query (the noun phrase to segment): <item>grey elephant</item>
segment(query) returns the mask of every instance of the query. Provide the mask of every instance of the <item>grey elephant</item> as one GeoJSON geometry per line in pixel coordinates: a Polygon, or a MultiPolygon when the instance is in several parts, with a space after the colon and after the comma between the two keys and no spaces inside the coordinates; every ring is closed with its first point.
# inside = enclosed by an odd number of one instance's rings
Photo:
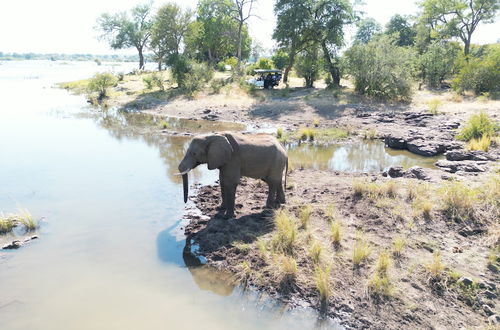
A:
{"type": "Polygon", "coordinates": [[[209,170],[219,169],[219,178],[221,190],[222,202],[220,209],[225,211],[225,217],[229,218],[234,217],[235,195],[237,186],[241,177],[244,176],[262,180],[268,184],[269,190],[266,207],[273,208],[285,202],[284,188],[282,184],[283,173],[285,169],[285,186],[288,167],[288,159],[287,152],[276,138],[266,134],[254,134],[250,135],[230,133],[214,134],[198,136],[192,140],[185,155],[178,168],[183,178],[184,202],[187,202],[188,192],[188,179],[187,172],[201,164],[207,163],[209,170]]]}

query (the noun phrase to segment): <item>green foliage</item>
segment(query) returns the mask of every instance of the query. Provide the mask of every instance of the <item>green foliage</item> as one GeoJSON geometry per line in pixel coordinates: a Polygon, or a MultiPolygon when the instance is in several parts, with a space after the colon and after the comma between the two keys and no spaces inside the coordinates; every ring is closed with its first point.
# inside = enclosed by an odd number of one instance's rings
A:
{"type": "Polygon", "coordinates": [[[319,51],[316,45],[301,52],[297,58],[295,69],[298,76],[305,79],[305,86],[309,88],[313,87],[314,83],[319,77],[323,66],[321,61],[319,59],[319,51]]]}
{"type": "Polygon", "coordinates": [[[459,37],[464,43],[464,56],[469,54],[472,35],[480,22],[486,23],[490,23],[494,21],[496,13],[500,7],[500,2],[496,0],[425,0],[419,3],[423,11],[420,20],[426,23],[432,27],[432,33],[442,38],[459,37]]]}
{"type": "Polygon", "coordinates": [[[495,131],[499,129],[498,125],[484,112],[482,111],[478,113],[471,115],[469,119],[465,125],[461,128],[460,132],[457,136],[457,139],[462,140],[468,141],[472,139],[479,139],[485,136],[490,137],[494,135],[495,131]]]}
{"type": "Polygon", "coordinates": [[[416,31],[410,22],[410,17],[397,14],[392,16],[390,20],[386,25],[385,34],[392,35],[396,35],[397,40],[396,43],[399,46],[411,46],[415,43],[416,31]]]}
{"type": "Polygon", "coordinates": [[[182,40],[186,34],[193,15],[190,10],[184,10],[178,5],[174,3],[167,3],[159,8],[153,20],[151,31],[151,38],[150,47],[153,51],[157,60],[159,61],[168,62],[168,57],[180,53],[182,40]]]}
{"type": "Polygon", "coordinates": [[[364,45],[355,45],[345,53],[348,63],[348,72],[355,78],[355,89],[359,93],[377,97],[382,99],[395,100],[399,99],[404,100],[410,100],[412,92],[412,65],[414,57],[411,50],[395,45],[394,41],[387,37],[382,36],[364,45]]]}
{"type": "Polygon", "coordinates": [[[261,69],[273,69],[273,63],[271,59],[265,58],[260,58],[256,63],[256,68],[261,69]]]}
{"type": "Polygon", "coordinates": [[[289,62],[290,60],[289,56],[287,52],[283,50],[278,50],[271,58],[275,68],[281,70],[283,70],[289,62]]]}
{"type": "Polygon", "coordinates": [[[369,42],[377,33],[380,33],[382,28],[378,22],[372,18],[367,18],[358,22],[357,25],[358,29],[355,36],[355,43],[360,43],[365,44],[369,42]]]}
{"type": "Polygon", "coordinates": [[[179,88],[189,95],[190,95],[199,90],[213,77],[213,72],[205,63],[197,63],[183,55],[177,55],[172,59],[171,66],[172,78],[177,83],[179,88]]]}
{"type": "Polygon", "coordinates": [[[473,91],[478,95],[485,92],[500,92],[500,44],[496,44],[494,45],[490,45],[484,55],[479,57],[469,57],[468,60],[462,60],[460,69],[453,82],[453,88],[460,92],[467,90],[473,91]]]}
{"type": "Polygon", "coordinates": [[[12,216],[8,216],[0,215],[0,234],[2,234],[10,232],[16,225],[16,218],[12,216]]]}
{"type": "Polygon", "coordinates": [[[429,87],[439,87],[442,81],[447,78],[453,73],[457,59],[461,50],[457,43],[449,42],[434,42],[428,47],[426,52],[419,57],[419,63],[422,79],[429,87]]]}
{"type": "Polygon", "coordinates": [[[147,89],[150,90],[154,87],[156,87],[163,91],[165,90],[164,81],[163,76],[161,72],[153,72],[152,74],[144,76],[142,79],[145,84],[147,89]]]}
{"type": "Polygon", "coordinates": [[[144,68],[144,61],[143,52],[151,33],[152,20],[150,16],[153,4],[149,3],[144,5],[138,5],[131,9],[130,13],[123,12],[112,15],[107,13],[102,14],[97,20],[97,24],[96,29],[101,32],[100,39],[104,39],[108,41],[110,45],[113,49],[136,48],[139,54],[139,69],[144,68]]]}
{"type": "Polygon", "coordinates": [[[87,87],[89,92],[94,93],[94,92],[98,94],[98,98],[101,100],[107,96],[108,89],[117,85],[118,79],[111,73],[106,72],[104,73],[97,73],[90,79],[87,87]]]}
{"type": "Polygon", "coordinates": [[[441,105],[442,105],[442,101],[441,100],[437,98],[434,98],[428,101],[428,111],[432,114],[436,115],[440,112],[438,110],[441,105]]]}

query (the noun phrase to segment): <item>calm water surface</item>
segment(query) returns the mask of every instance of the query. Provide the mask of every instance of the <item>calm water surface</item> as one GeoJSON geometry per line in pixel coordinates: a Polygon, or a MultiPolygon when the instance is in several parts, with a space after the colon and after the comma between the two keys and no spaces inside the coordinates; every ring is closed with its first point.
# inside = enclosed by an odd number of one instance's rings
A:
{"type": "MultiPolygon", "coordinates": [[[[117,66],[80,62],[27,61],[23,62],[2,62],[0,66],[0,89],[2,93],[0,113],[0,211],[7,213],[23,208],[29,209],[35,218],[43,218],[39,232],[40,239],[16,251],[0,252],[0,329],[283,329],[332,328],[332,322],[319,323],[315,312],[301,309],[290,311],[265,299],[232,287],[226,277],[206,270],[186,267],[182,254],[184,243],[180,221],[184,207],[179,178],[173,175],[185,149],[186,139],[144,135],[126,129],[127,118],[101,114],[85,118],[80,114],[89,112],[84,98],[53,87],[55,82],[85,78],[98,71],[129,72],[136,64],[117,66]]],[[[217,173],[202,168],[195,173],[196,180],[203,183],[214,182],[217,173]]],[[[0,244],[11,238],[2,237],[0,244]]]]}

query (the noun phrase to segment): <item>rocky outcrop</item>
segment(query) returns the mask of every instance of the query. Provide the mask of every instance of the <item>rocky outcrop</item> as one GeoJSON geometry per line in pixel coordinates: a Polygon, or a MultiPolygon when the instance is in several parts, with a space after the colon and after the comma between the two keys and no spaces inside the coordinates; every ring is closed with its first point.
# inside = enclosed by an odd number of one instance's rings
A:
{"type": "Polygon", "coordinates": [[[435,163],[435,165],[446,171],[450,173],[463,172],[470,173],[485,172],[487,169],[487,162],[483,161],[472,161],[470,160],[456,161],[440,160],[435,163]]]}
{"type": "Polygon", "coordinates": [[[453,150],[451,151],[450,151],[445,154],[446,158],[446,160],[451,161],[461,161],[465,160],[482,161],[494,161],[498,158],[493,155],[488,154],[487,152],[481,151],[475,151],[457,150],[453,150]]]}
{"type": "Polygon", "coordinates": [[[384,176],[394,178],[404,177],[405,178],[410,178],[427,181],[435,181],[443,178],[437,170],[428,169],[417,166],[412,167],[405,171],[402,166],[392,166],[386,171],[381,174],[384,176]]]}

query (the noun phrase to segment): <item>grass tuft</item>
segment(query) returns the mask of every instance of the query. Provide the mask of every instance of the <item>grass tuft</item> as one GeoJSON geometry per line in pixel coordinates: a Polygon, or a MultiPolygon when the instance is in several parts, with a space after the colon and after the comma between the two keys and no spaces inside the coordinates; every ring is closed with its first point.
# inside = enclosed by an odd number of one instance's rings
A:
{"type": "Polygon", "coordinates": [[[406,241],[403,237],[399,236],[395,238],[393,244],[393,254],[398,257],[400,257],[401,256],[403,251],[406,246],[407,242],[406,241]]]}
{"type": "Polygon", "coordinates": [[[320,242],[316,240],[314,240],[311,245],[309,249],[309,254],[314,265],[315,263],[316,265],[320,263],[322,254],[322,246],[320,242]]]}
{"type": "Polygon", "coordinates": [[[437,98],[432,98],[428,103],[428,110],[431,114],[435,115],[439,114],[438,108],[442,105],[442,101],[437,98]]]}
{"type": "Polygon", "coordinates": [[[491,144],[491,138],[488,136],[483,136],[479,139],[474,138],[469,141],[466,147],[467,150],[478,150],[487,152],[488,151],[491,144]]]}
{"type": "Polygon", "coordinates": [[[441,260],[441,256],[439,252],[434,252],[432,262],[429,263],[425,265],[425,267],[430,276],[431,280],[437,280],[441,279],[444,273],[445,267],[441,260]]]}
{"type": "Polygon", "coordinates": [[[474,209],[477,199],[477,191],[464,185],[463,183],[456,181],[447,184],[438,191],[441,193],[441,198],[443,205],[443,209],[448,217],[453,220],[460,221],[465,221],[473,219],[474,209]]]}
{"type": "Polygon", "coordinates": [[[275,213],[274,219],[276,228],[275,233],[272,240],[272,247],[275,252],[279,252],[287,254],[293,254],[293,249],[296,243],[298,235],[298,231],[296,227],[294,219],[285,210],[280,210],[275,213]]]}
{"type": "Polygon", "coordinates": [[[312,211],[312,207],[309,205],[304,205],[300,208],[299,213],[299,218],[301,226],[303,229],[307,228],[307,226],[310,220],[310,218],[312,211]]]}
{"type": "Polygon", "coordinates": [[[483,111],[472,115],[467,122],[463,127],[460,132],[457,136],[457,139],[467,141],[474,139],[480,139],[484,136],[490,137],[494,135],[495,131],[498,127],[498,125],[483,111]]]}
{"type": "Polygon", "coordinates": [[[10,232],[16,225],[17,224],[16,219],[14,216],[8,216],[0,215],[0,234],[2,234],[10,232]]]}
{"type": "Polygon", "coordinates": [[[38,226],[38,222],[35,220],[33,218],[30,212],[26,210],[21,210],[19,217],[19,221],[25,226],[26,230],[31,231],[35,230],[38,226]]]}
{"type": "Polygon", "coordinates": [[[389,268],[391,265],[392,261],[389,253],[385,251],[380,254],[378,259],[377,260],[376,267],[375,269],[378,274],[382,276],[387,276],[389,268]]]}
{"type": "Polygon", "coordinates": [[[352,261],[355,267],[359,267],[363,261],[364,262],[370,256],[371,252],[371,248],[369,243],[365,241],[361,235],[360,234],[354,245],[352,255],[352,261]]]}
{"type": "Polygon", "coordinates": [[[306,140],[313,141],[314,141],[315,137],[315,130],[311,128],[306,127],[304,128],[300,128],[298,132],[298,136],[299,140],[304,141],[308,141],[306,140]]]}
{"type": "Polygon", "coordinates": [[[317,266],[315,270],[315,279],[316,287],[318,291],[321,304],[326,304],[332,294],[332,288],[330,280],[330,267],[321,267],[317,266]]]}
{"type": "Polygon", "coordinates": [[[341,245],[342,233],[342,225],[340,221],[335,221],[331,223],[330,228],[330,235],[332,242],[335,246],[339,246],[341,245]]]}
{"type": "Polygon", "coordinates": [[[372,276],[368,283],[368,290],[371,295],[376,296],[380,296],[387,297],[392,295],[392,287],[390,279],[388,276],[383,276],[378,273],[378,272],[374,272],[372,276]]]}

